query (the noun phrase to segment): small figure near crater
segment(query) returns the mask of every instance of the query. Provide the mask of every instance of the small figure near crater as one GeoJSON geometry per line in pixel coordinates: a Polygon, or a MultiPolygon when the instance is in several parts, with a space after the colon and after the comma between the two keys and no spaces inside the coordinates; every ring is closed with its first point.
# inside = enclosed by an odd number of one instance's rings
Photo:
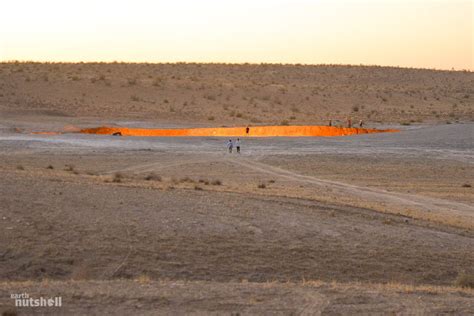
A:
{"type": "Polygon", "coordinates": [[[239,155],[240,153],[240,140],[238,137],[235,143],[237,152],[239,155]]]}
{"type": "Polygon", "coordinates": [[[231,153],[232,153],[233,149],[233,143],[231,139],[229,139],[229,141],[227,143],[228,152],[231,153]]]}

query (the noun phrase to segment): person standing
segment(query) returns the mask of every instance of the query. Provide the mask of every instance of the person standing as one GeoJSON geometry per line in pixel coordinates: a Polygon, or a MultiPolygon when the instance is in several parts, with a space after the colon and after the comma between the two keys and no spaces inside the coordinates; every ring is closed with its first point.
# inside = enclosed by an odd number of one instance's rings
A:
{"type": "Polygon", "coordinates": [[[232,153],[233,149],[233,143],[231,139],[229,139],[229,142],[228,140],[227,145],[229,153],[232,153]]]}
{"type": "Polygon", "coordinates": [[[238,154],[240,154],[240,140],[238,137],[235,143],[236,149],[238,154]]]}

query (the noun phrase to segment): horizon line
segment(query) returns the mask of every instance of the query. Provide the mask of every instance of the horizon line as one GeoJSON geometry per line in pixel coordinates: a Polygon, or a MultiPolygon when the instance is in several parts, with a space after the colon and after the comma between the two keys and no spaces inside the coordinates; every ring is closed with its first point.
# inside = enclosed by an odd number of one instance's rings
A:
{"type": "Polygon", "coordinates": [[[165,61],[159,62],[137,61],[126,61],[122,60],[104,61],[68,61],[64,60],[50,61],[30,60],[10,59],[8,60],[0,60],[0,64],[133,64],[140,65],[138,64],[153,65],[233,65],[246,66],[250,65],[255,66],[293,66],[320,67],[324,66],[335,67],[358,67],[387,68],[396,69],[419,70],[454,72],[466,72],[470,73],[474,72],[474,69],[457,69],[453,67],[451,69],[439,68],[429,68],[409,66],[391,65],[369,64],[359,63],[361,64],[327,63],[307,63],[265,62],[216,62],[208,61],[204,62],[192,61],[165,61]]]}

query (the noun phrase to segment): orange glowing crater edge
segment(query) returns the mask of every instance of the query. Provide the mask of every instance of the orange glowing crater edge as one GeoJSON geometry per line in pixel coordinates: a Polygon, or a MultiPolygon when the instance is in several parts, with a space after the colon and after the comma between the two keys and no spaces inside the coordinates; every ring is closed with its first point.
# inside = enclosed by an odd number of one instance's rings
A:
{"type": "Polygon", "coordinates": [[[176,137],[204,137],[208,136],[227,137],[311,137],[320,136],[324,137],[339,136],[388,132],[399,132],[399,130],[391,129],[380,130],[376,129],[354,128],[350,128],[323,126],[263,126],[241,127],[198,128],[182,129],[145,129],[137,128],[109,127],[105,127],[89,128],[80,130],[79,133],[90,134],[132,136],[176,137]]]}

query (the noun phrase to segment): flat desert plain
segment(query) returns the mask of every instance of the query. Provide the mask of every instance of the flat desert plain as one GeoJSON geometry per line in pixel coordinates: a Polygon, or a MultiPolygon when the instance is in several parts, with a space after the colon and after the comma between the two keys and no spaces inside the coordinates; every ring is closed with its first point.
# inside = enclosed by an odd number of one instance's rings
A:
{"type": "Polygon", "coordinates": [[[474,308],[474,93],[474,73],[354,66],[169,64],[64,64],[4,63],[0,65],[0,311],[6,315],[43,313],[50,314],[234,314],[474,314],[474,308]],[[325,125],[330,118],[337,125],[344,125],[348,117],[371,128],[396,128],[401,132],[332,137],[242,137],[242,152],[228,154],[224,137],[125,137],[76,133],[79,129],[102,126],[149,128],[279,125],[325,125]],[[63,307],[41,308],[16,307],[11,294],[28,293],[32,298],[61,296],[63,307]]]}

